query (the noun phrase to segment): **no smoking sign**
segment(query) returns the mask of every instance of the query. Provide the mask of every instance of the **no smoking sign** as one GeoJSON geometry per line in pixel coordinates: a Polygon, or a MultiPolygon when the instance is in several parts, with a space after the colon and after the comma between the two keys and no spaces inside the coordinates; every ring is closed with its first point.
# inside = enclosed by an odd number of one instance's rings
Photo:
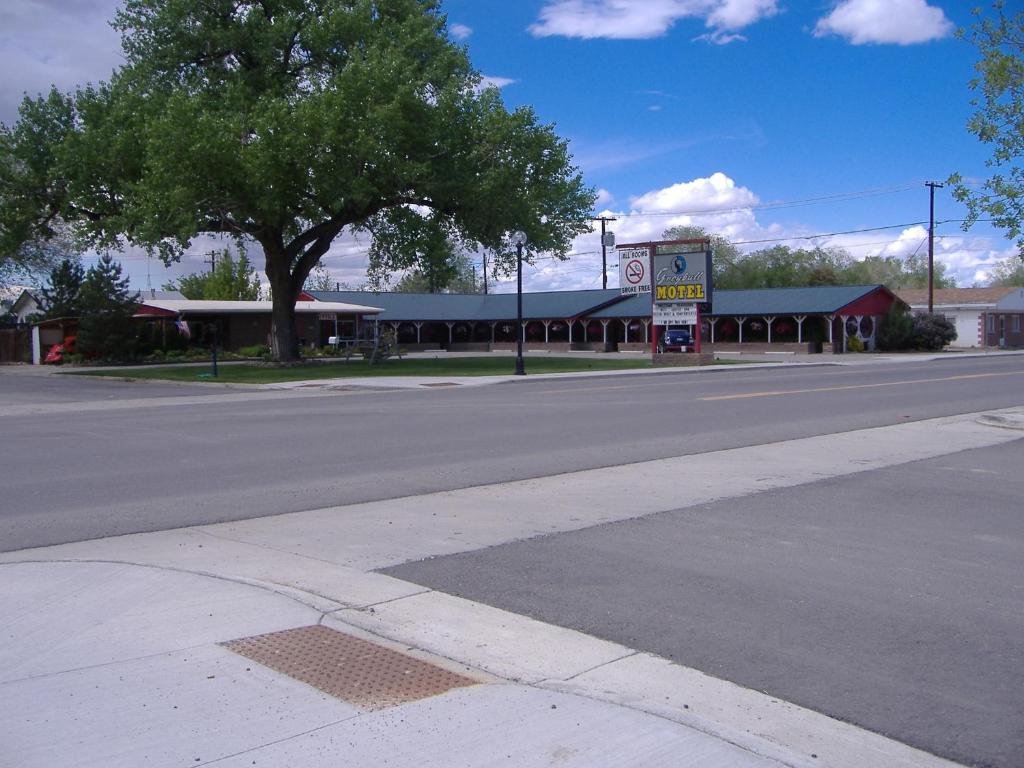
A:
{"type": "Polygon", "coordinates": [[[632,259],[627,262],[626,267],[626,276],[627,282],[631,285],[637,285],[642,282],[646,272],[644,265],[640,260],[632,259]]]}
{"type": "Polygon", "coordinates": [[[629,295],[651,292],[651,280],[648,266],[649,260],[649,252],[645,249],[619,250],[619,276],[620,294],[629,295]]]}

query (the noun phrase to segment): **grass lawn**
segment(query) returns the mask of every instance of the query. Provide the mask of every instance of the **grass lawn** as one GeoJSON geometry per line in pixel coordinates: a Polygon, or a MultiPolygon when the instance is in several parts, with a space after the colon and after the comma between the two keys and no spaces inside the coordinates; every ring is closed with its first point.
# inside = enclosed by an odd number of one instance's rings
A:
{"type": "MultiPolygon", "coordinates": [[[[75,374],[124,378],[259,384],[306,380],[363,377],[412,376],[469,376],[510,375],[514,373],[515,361],[513,356],[496,357],[421,358],[391,359],[371,365],[366,360],[356,360],[307,363],[290,367],[277,367],[259,364],[221,364],[216,379],[210,377],[210,366],[143,366],[97,371],[82,371],[75,374]]],[[[617,359],[558,357],[525,357],[525,367],[527,374],[635,369],[652,367],[649,359],[638,355],[637,359],[617,359]]]]}

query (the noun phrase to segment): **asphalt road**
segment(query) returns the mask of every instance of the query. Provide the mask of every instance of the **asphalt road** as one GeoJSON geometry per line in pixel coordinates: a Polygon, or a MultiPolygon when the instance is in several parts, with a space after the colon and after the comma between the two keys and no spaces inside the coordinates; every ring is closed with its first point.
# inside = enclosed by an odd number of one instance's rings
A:
{"type": "Polygon", "coordinates": [[[529,378],[498,386],[375,392],[256,392],[208,387],[52,379],[0,370],[0,417],[4,438],[0,549],[4,551],[131,532],[150,531],[430,492],[883,425],[916,419],[1021,405],[1024,357],[1009,356],[861,366],[741,370],[723,367],[699,372],[567,379],[529,378]]]}
{"type": "Polygon", "coordinates": [[[1024,753],[1024,563],[1024,441],[732,500],[385,569],[386,574],[624,644],[837,717],[965,764],[1018,768],[1024,753]]]}

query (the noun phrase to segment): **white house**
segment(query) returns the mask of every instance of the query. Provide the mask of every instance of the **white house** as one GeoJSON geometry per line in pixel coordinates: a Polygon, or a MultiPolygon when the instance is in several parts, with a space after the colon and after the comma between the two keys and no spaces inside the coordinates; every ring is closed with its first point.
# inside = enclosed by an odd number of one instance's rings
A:
{"type": "MultiPolygon", "coordinates": [[[[1019,295],[1024,295],[1024,289],[1009,287],[991,288],[969,288],[937,289],[933,290],[933,311],[944,316],[956,325],[957,339],[950,344],[950,348],[975,348],[987,346],[1017,346],[1009,343],[1008,336],[1012,336],[1014,299],[1019,295]],[[998,319],[1005,309],[1009,314],[1009,330],[1000,337],[998,319]],[[994,326],[992,332],[986,331],[989,324],[994,326]]],[[[906,289],[897,291],[897,295],[907,303],[914,312],[928,312],[928,289],[906,289]]],[[[1017,325],[1021,322],[1018,316],[1017,325]]]]}

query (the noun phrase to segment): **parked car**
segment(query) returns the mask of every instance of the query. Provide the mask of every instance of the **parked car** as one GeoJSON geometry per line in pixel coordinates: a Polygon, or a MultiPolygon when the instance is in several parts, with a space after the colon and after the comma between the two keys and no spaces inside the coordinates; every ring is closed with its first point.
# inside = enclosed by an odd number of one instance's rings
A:
{"type": "Polygon", "coordinates": [[[659,346],[661,351],[674,351],[685,352],[689,351],[693,343],[692,337],[688,329],[668,327],[664,332],[659,346]]]}

